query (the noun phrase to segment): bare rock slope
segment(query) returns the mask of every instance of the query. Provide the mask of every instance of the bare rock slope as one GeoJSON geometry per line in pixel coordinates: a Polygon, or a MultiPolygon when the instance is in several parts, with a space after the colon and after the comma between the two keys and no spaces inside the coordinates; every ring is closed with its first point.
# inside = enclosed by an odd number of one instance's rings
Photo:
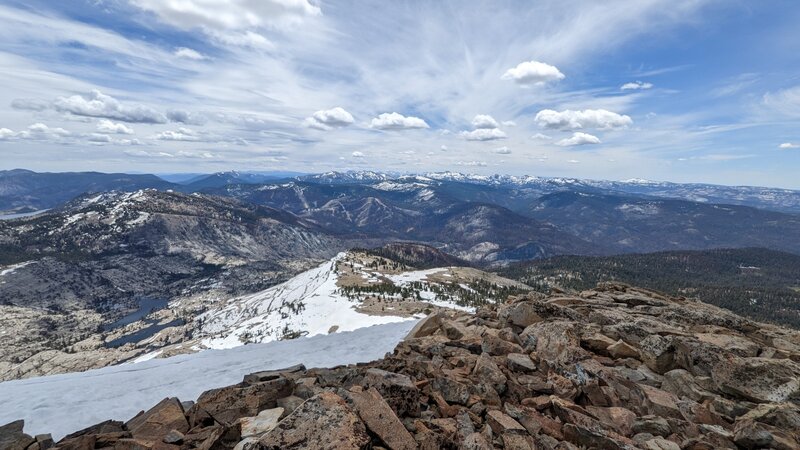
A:
{"type": "MultiPolygon", "coordinates": [[[[475,313],[441,312],[424,319],[386,358],[365,365],[309,370],[299,367],[248,375],[240,384],[206,392],[193,404],[169,398],[125,423],[107,422],[66,437],[55,447],[63,449],[120,448],[185,449],[365,449],[370,448],[421,449],[675,449],[756,448],[797,449],[800,442],[800,332],[756,323],[710,305],[618,284],[604,284],[576,296],[527,294],[510,298],[506,303],[482,308],[475,313]]],[[[34,439],[24,434],[19,423],[0,428],[0,442],[21,442],[19,448],[45,448],[46,435],[34,439]]]]}

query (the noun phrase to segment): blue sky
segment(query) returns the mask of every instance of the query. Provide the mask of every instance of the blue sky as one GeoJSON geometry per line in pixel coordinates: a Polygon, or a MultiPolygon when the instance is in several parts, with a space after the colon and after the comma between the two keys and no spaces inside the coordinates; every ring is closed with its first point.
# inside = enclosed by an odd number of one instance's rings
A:
{"type": "Polygon", "coordinates": [[[174,0],[12,1],[0,1],[0,169],[192,172],[227,170],[292,170],[308,172],[355,169],[419,172],[447,170],[488,174],[495,173],[611,179],[643,178],[669,181],[800,187],[800,4],[793,0],[668,0],[450,1],[174,0]]]}

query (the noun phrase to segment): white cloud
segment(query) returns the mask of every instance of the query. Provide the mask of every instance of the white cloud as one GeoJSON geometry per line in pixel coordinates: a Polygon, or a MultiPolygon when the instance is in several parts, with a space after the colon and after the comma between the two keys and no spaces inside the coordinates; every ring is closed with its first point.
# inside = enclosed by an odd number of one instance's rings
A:
{"type": "Polygon", "coordinates": [[[521,63],[515,67],[507,70],[500,79],[507,80],[512,80],[520,84],[526,85],[533,84],[543,84],[547,82],[560,80],[565,78],[565,75],[556,67],[548,64],[536,61],[530,61],[521,63]]]}
{"type": "Polygon", "coordinates": [[[800,117],[800,86],[795,86],[795,87],[768,93],[763,96],[763,104],[769,108],[781,114],[794,117],[800,117]]]}
{"type": "Polygon", "coordinates": [[[351,156],[354,158],[364,158],[365,156],[363,152],[358,151],[354,151],[351,156]]]}
{"type": "Polygon", "coordinates": [[[510,120],[506,121],[503,121],[502,124],[503,126],[510,127],[516,127],[517,125],[518,124],[514,121],[510,120]]]}
{"type": "Polygon", "coordinates": [[[778,147],[781,149],[791,149],[800,148],[800,144],[799,144],[787,142],[780,144],[778,147]]]}
{"type": "Polygon", "coordinates": [[[496,148],[494,151],[494,153],[506,155],[509,154],[513,153],[512,152],[507,146],[503,146],[503,147],[496,148]]]}
{"type": "Polygon", "coordinates": [[[183,124],[201,125],[206,122],[206,118],[201,115],[196,114],[185,110],[171,110],[167,112],[167,119],[172,122],[185,123],[183,124]]]}
{"type": "Polygon", "coordinates": [[[31,125],[24,131],[17,134],[18,137],[25,139],[37,139],[56,138],[65,137],[72,134],[68,131],[59,127],[50,127],[42,123],[36,123],[31,125]]]}
{"type": "Polygon", "coordinates": [[[112,141],[111,137],[109,135],[97,133],[92,133],[87,137],[89,142],[98,143],[111,143],[112,141]]]}
{"type": "Polygon", "coordinates": [[[440,148],[440,150],[444,152],[448,151],[448,149],[447,145],[441,145],[440,148]]]}
{"type": "Polygon", "coordinates": [[[181,127],[177,130],[169,130],[158,133],[154,136],[155,139],[167,141],[200,141],[199,137],[195,131],[185,127],[181,127]]]}
{"type": "Polygon", "coordinates": [[[252,30],[287,28],[300,22],[306,18],[321,15],[320,7],[306,0],[132,0],[133,4],[156,15],[163,22],[184,30],[200,29],[219,42],[228,45],[265,49],[272,48],[273,44],[261,34],[252,30]]]}
{"type": "Polygon", "coordinates": [[[645,90],[650,89],[655,86],[652,83],[639,81],[629,82],[624,84],[619,88],[622,90],[645,90]]]}
{"type": "Polygon", "coordinates": [[[137,123],[166,123],[167,119],[164,115],[146,106],[134,104],[123,104],[116,99],[97,90],[93,90],[87,96],[77,95],[66,97],[59,97],[54,103],[54,108],[59,112],[88,117],[99,117],[137,123]]]}
{"type": "Polygon", "coordinates": [[[579,160],[571,159],[567,161],[568,163],[573,164],[579,164],[580,162],[579,160]]]}
{"type": "Polygon", "coordinates": [[[122,123],[116,123],[110,120],[106,119],[101,119],[97,124],[97,131],[102,133],[123,134],[134,134],[133,129],[122,123]]]}
{"type": "Polygon", "coordinates": [[[541,133],[537,133],[532,136],[531,135],[531,139],[538,140],[548,140],[553,139],[549,136],[541,133]]]}
{"type": "Polygon", "coordinates": [[[508,136],[500,129],[495,128],[493,129],[478,129],[470,131],[462,131],[461,136],[465,139],[471,141],[486,141],[504,139],[508,136]]]}
{"type": "Polygon", "coordinates": [[[304,123],[307,127],[323,130],[329,130],[333,128],[345,127],[353,123],[354,119],[352,115],[341,107],[335,107],[331,109],[317,111],[310,117],[305,119],[304,123]]]}
{"type": "Polygon", "coordinates": [[[377,118],[373,118],[370,124],[371,128],[383,130],[396,130],[429,128],[429,126],[423,119],[411,116],[404,116],[395,112],[390,113],[382,113],[377,118]]]}
{"type": "Polygon", "coordinates": [[[569,110],[557,111],[546,109],[537,113],[534,120],[542,127],[552,129],[580,129],[587,128],[610,129],[627,127],[633,123],[632,119],[626,115],[622,115],[602,109],[593,110],[589,109],[580,111],[569,110]]]}
{"type": "Polygon", "coordinates": [[[199,61],[202,60],[208,59],[206,56],[200,53],[193,49],[184,47],[180,47],[175,49],[174,54],[176,57],[181,58],[199,61]]]}
{"type": "Polygon", "coordinates": [[[593,135],[587,133],[579,132],[574,132],[570,138],[566,138],[558,141],[555,145],[564,146],[576,146],[592,144],[600,144],[601,142],[599,138],[593,135]]]}
{"type": "Polygon", "coordinates": [[[487,166],[487,163],[482,161],[460,161],[456,162],[456,165],[461,166],[483,167],[487,166]]]}
{"type": "Polygon", "coordinates": [[[7,128],[0,128],[0,140],[6,140],[16,136],[16,133],[11,130],[7,128]]]}
{"type": "Polygon", "coordinates": [[[492,116],[488,115],[479,114],[474,117],[471,123],[474,129],[491,129],[500,127],[498,123],[492,116]]]}

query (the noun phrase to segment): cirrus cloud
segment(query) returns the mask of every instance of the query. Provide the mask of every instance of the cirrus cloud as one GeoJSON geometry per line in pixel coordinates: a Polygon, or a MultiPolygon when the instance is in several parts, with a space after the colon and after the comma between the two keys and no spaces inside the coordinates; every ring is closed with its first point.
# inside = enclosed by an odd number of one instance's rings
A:
{"type": "Polygon", "coordinates": [[[595,144],[600,144],[601,140],[597,137],[593,135],[587,133],[579,132],[574,132],[570,138],[566,138],[558,141],[555,145],[564,146],[575,146],[595,144]]]}
{"type": "Polygon", "coordinates": [[[571,130],[588,128],[607,129],[624,128],[634,123],[629,116],[620,114],[602,109],[598,109],[594,110],[590,109],[578,111],[571,110],[558,111],[547,109],[538,112],[535,117],[535,121],[539,124],[540,127],[551,129],[567,129],[571,130]]]}
{"type": "Polygon", "coordinates": [[[395,130],[418,129],[422,129],[429,128],[429,125],[421,118],[410,116],[405,116],[395,112],[390,113],[381,113],[378,117],[371,119],[370,128],[382,130],[395,130]]]}
{"type": "Polygon", "coordinates": [[[781,149],[793,149],[800,148],[800,144],[793,143],[789,142],[784,142],[786,143],[781,143],[778,147],[781,149]]]}
{"type": "Polygon", "coordinates": [[[538,85],[553,81],[557,81],[565,78],[565,76],[557,67],[537,61],[533,60],[521,63],[515,67],[507,70],[500,79],[507,80],[512,80],[519,84],[526,85],[530,85],[534,84],[538,85]]]}

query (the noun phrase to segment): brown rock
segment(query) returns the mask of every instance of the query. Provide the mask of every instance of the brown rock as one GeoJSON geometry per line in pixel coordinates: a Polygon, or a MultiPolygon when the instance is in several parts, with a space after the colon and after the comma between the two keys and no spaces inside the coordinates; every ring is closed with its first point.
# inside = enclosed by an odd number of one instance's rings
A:
{"type": "Polygon", "coordinates": [[[293,383],[288,379],[281,377],[269,381],[248,385],[241,384],[207,391],[202,394],[189,412],[189,416],[194,416],[200,411],[205,411],[218,422],[228,424],[234,424],[239,418],[256,416],[262,410],[276,407],[278,398],[286,397],[292,394],[293,383]]]}
{"type": "Polygon", "coordinates": [[[636,414],[629,410],[621,407],[603,407],[587,406],[586,410],[595,417],[602,423],[609,428],[613,429],[620,434],[624,436],[631,436],[633,431],[633,425],[636,419],[636,414]]]}
{"type": "Polygon", "coordinates": [[[417,388],[408,376],[387,371],[375,368],[370,368],[365,372],[364,383],[364,387],[375,387],[381,395],[392,408],[399,417],[418,417],[420,413],[419,392],[417,388]]]}
{"type": "Polygon", "coordinates": [[[641,358],[647,367],[659,374],[663,374],[676,368],[675,357],[675,350],[673,338],[670,336],[663,336],[657,335],[651,335],[640,341],[638,345],[641,358]]]}
{"type": "Polygon", "coordinates": [[[276,428],[264,435],[259,441],[262,450],[305,449],[348,450],[360,450],[370,442],[365,426],[359,418],[341,397],[333,393],[325,391],[304,402],[300,407],[278,424],[276,428]]]}
{"type": "Polygon", "coordinates": [[[666,418],[670,417],[680,419],[684,418],[676,402],[677,398],[673,395],[665,391],[643,384],[639,386],[644,395],[644,401],[643,405],[651,414],[666,418]]]}
{"type": "Polygon", "coordinates": [[[494,433],[500,434],[507,433],[525,433],[526,431],[524,427],[518,422],[504,413],[498,410],[492,410],[487,413],[486,417],[486,421],[494,433]]]}
{"type": "Polygon", "coordinates": [[[277,379],[281,377],[285,374],[291,374],[306,371],[306,367],[302,364],[298,364],[287,368],[256,372],[245,376],[243,380],[243,384],[254,384],[277,379]]]}
{"type": "Polygon", "coordinates": [[[520,372],[527,373],[536,371],[537,367],[527,354],[517,353],[509,353],[507,356],[507,365],[509,369],[515,372],[520,372]]]}
{"type": "Polygon", "coordinates": [[[483,337],[481,348],[482,351],[493,356],[503,356],[512,353],[520,353],[524,350],[520,346],[516,344],[491,335],[487,335],[483,337]]]}
{"type": "Polygon", "coordinates": [[[705,343],[711,344],[741,357],[754,357],[759,354],[760,346],[748,339],[743,337],[728,334],[712,333],[701,333],[694,335],[698,340],[705,343]]]}
{"type": "Polygon", "coordinates": [[[479,357],[475,365],[473,372],[475,379],[489,384],[493,387],[495,391],[501,394],[506,390],[506,386],[507,378],[492,359],[488,353],[482,353],[479,357]]]}
{"type": "Polygon", "coordinates": [[[588,352],[581,347],[575,323],[566,321],[549,321],[545,322],[539,322],[529,326],[522,332],[521,339],[527,343],[535,342],[535,350],[538,357],[550,361],[556,364],[563,364],[577,362],[589,356],[588,352]]]}
{"type": "Polygon", "coordinates": [[[449,378],[439,377],[431,381],[430,387],[441,394],[445,401],[451,404],[458,404],[467,406],[470,397],[469,388],[464,384],[449,378]]]}
{"type": "Polygon", "coordinates": [[[33,437],[28,435],[23,432],[24,424],[24,420],[20,420],[0,426],[0,448],[6,450],[24,450],[36,441],[33,437]]]}
{"type": "Polygon", "coordinates": [[[256,417],[246,417],[239,419],[241,431],[241,435],[243,438],[254,437],[259,437],[275,428],[277,424],[284,415],[285,410],[281,407],[263,410],[256,417]]]}
{"type": "Polygon", "coordinates": [[[390,450],[413,450],[417,448],[414,440],[390,407],[375,388],[370,388],[363,392],[351,392],[353,403],[357,412],[369,430],[379,437],[390,450]]]}
{"type": "Polygon", "coordinates": [[[430,336],[440,329],[443,320],[445,316],[442,312],[437,312],[437,313],[430,315],[423,319],[415,325],[405,338],[406,340],[430,336]]]}
{"type": "Polygon", "coordinates": [[[610,356],[617,359],[626,358],[640,358],[639,352],[633,347],[629,345],[620,339],[615,342],[607,347],[607,351],[610,356]]]}
{"type": "Polygon", "coordinates": [[[189,425],[187,421],[181,404],[177,398],[168,398],[163,400],[149,410],[138,415],[126,423],[126,427],[134,438],[139,440],[156,442],[162,440],[172,429],[182,433],[189,431],[189,425]]]}
{"type": "Polygon", "coordinates": [[[743,358],[732,356],[722,361],[715,366],[712,378],[721,392],[759,403],[768,402],[783,402],[790,398],[800,394],[800,366],[790,360],[780,360],[761,358],[743,358]]]}

